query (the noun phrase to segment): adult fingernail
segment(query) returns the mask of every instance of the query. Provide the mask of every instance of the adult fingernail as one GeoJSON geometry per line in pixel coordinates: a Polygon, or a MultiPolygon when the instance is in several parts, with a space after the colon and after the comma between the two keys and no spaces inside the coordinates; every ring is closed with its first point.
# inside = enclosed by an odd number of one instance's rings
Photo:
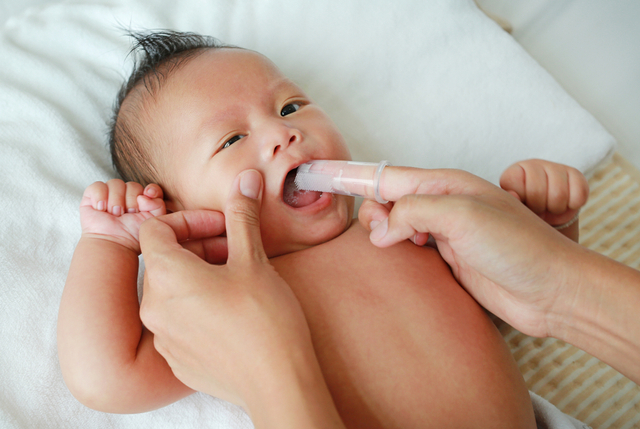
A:
{"type": "Polygon", "coordinates": [[[245,196],[253,199],[257,199],[260,193],[261,187],[261,180],[260,173],[255,170],[248,170],[242,173],[241,172],[240,183],[240,189],[241,193],[245,196]]]}
{"type": "MultiPolygon", "coordinates": [[[[373,229],[369,238],[373,241],[378,241],[383,238],[386,234],[388,229],[388,218],[381,222],[373,229]]],[[[374,222],[376,221],[371,221],[374,222]]]]}

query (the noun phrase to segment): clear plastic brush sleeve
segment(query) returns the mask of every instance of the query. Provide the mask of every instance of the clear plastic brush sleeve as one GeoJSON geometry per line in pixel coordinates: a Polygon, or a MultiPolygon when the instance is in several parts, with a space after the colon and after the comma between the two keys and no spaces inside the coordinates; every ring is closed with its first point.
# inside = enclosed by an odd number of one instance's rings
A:
{"type": "Polygon", "coordinates": [[[347,161],[319,160],[314,160],[298,166],[295,182],[296,187],[301,190],[328,192],[337,194],[362,197],[375,200],[382,204],[387,203],[380,195],[380,178],[383,170],[387,165],[391,165],[387,160],[379,163],[371,163],[347,161]]]}

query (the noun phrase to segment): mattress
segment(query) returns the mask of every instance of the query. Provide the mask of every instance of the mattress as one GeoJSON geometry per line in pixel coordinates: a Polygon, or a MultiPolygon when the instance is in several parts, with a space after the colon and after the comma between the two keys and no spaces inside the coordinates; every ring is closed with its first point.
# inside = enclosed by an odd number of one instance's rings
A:
{"type": "MultiPolygon", "coordinates": [[[[613,429],[634,428],[640,426],[640,387],[609,366],[574,346],[553,338],[536,338],[525,335],[500,320],[496,320],[496,324],[510,347],[529,389],[546,399],[568,415],[572,416],[596,429],[613,429]]],[[[584,246],[640,270],[640,172],[617,153],[612,158],[600,166],[589,179],[590,189],[590,199],[580,214],[580,241],[584,246]]]]}

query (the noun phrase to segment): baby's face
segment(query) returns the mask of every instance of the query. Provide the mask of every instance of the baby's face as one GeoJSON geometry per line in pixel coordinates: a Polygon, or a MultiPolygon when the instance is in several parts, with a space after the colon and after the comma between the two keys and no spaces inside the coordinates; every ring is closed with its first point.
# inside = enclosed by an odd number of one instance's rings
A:
{"type": "Polygon", "coordinates": [[[285,254],[325,242],[342,233],[350,224],[353,213],[353,198],[329,194],[311,193],[296,199],[289,198],[292,181],[290,172],[301,164],[313,159],[350,160],[350,155],[342,136],[328,116],[266,58],[254,52],[238,49],[208,50],[184,64],[167,79],[150,105],[153,135],[162,136],[158,146],[167,189],[175,198],[168,202],[169,210],[204,209],[223,211],[234,179],[244,169],[257,169],[265,179],[261,213],[261,228],[264,247],[269,257],[285,254]]]}

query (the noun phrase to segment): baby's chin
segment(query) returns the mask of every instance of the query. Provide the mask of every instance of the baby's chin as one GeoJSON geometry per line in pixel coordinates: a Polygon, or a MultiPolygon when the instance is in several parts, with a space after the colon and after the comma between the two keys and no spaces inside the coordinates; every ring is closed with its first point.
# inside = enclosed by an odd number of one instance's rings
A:
{"type": "Polygon", "coordinates": [[[269,259],[283,256],[301,251],[327,243],[341,235],[341,233],[339,233],[322,240],[309,243],[310,242],[304,243],[266,243],[264,246],[266,255],[269,259]]]}
{"type": "MultiPolygon", "coordinates": [[[[264,249],[268,258],[272,258],[282,256],[327,243],[343,234],[351,225],[354,219],[352,217],[352,211],[350,211],[349,216],[340,223],[336,223],[329,228],[324,227],[322,231],[315,230],[312,234],[302,234],[296,237],[286,231],[282,234],[265,234],[264,229],[262,235],[264,249]]],[[[313,224],[308,227],[313,229],[313,224]]]]}

